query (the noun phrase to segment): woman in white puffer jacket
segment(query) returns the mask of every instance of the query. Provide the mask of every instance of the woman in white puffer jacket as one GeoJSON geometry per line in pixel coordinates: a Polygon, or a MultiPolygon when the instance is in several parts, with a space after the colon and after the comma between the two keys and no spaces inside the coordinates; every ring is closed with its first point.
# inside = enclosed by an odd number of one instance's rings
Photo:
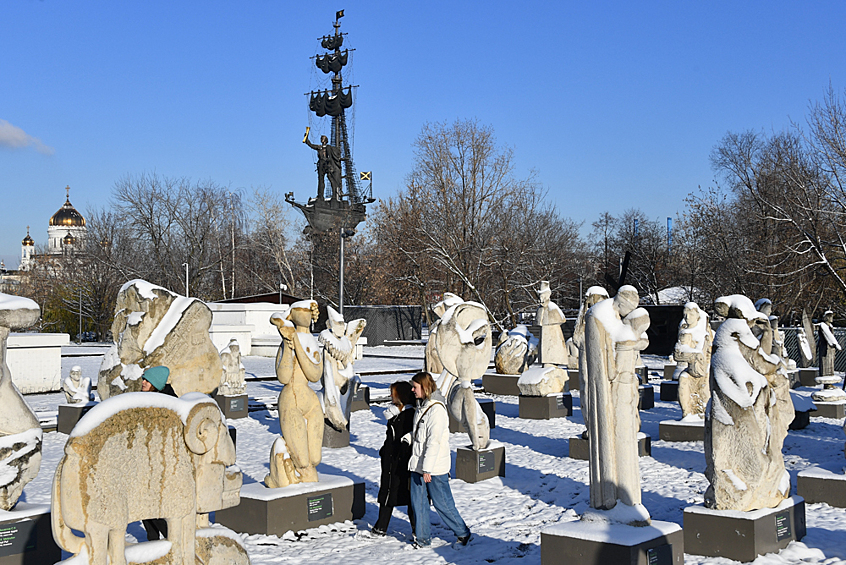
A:
{"type": "Polygon", "coordinates": [[[451,465],[449,438],[449,419],[443,396],[438,392],[434,381],[428,372],[419,372],[412,379],[412,388],[418,403],[412,430],[412,455],[409,461],[411,476],[410,492],[412,509],[415,516],[414,547],[427,547],[431,545],[430,520],[428,499],[430,499],[442,520],[456,535],[461,545],[466,545],[471,537],[470,531],[456,509],[449,484],[449,472],[451,465]]]}

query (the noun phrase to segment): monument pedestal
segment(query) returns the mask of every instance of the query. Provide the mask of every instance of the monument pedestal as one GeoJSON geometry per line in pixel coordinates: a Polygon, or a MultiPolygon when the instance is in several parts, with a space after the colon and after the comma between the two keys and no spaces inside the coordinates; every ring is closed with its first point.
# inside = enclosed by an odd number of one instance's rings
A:
{"type": "Polygon", "coordinates": [[[797,479],[797,494],[810,503],[824,502],[834,507],[846,508],[846,474],[833,472],[817,467],[812,467],[799,473],[797,479]]]}
{"type": "Polygon", "coordinates": [[[646,383],[648,382],[648,367],[644,365],[640,365],[635,367],[635,372],[641,380],[641,382],[646,383]]]}
{"type": "MultiPolygon", "coordinates": [[[[569,437],[569,457],[574,459],[583,460],[589,460],[590,449],[588,440],[579,435],[569,437]]],[[[638,432],[638,457],[651,456],[651,437],[644,433],[638,432]]]]}
{"type": "Polygon", "coordinates": [[[846,417],[846,401],[836,402],[826,402],[814,401],[815,408],[817,409],[810,412],[810,416],[837,419],[846,417]]]}
{"type": "Polygon", "coordinates": [[[322,447],[331,448],[342,448],[350,446],[350,424],[348,423],[345,430],[339,431],[336,429],[325,420],[324,421],[324,429],[322,447]]]}
{"type": "Polygon", "coordinates": [[[664,441],[675,442],[704,441],[704,420],[697,419],[688,421],[682,420],[677,421],[673,420],[667,420],[659,422],[659,439],[664,441]]]}
{"type": "Polygon", "coordinates": [[[478,451],[473,450],[471,446],[457,448],[455,468],[455,477],[469,483],[474,483],[498,476],[505,476],[505,447],[497,442],[492,441],[486,449],[478,451]]]}
{"type": "Polygon", "coordinates": [[[351,407],[351,411],[368,410],[370,409],[370,390],[368,385],[359,385],[359,386],[352,400],[351,407]]]}
{"type": "Polygon", "coordinates": [[[673,381],[673,376],[677,367],[677,363],[668,363],[664,365],[664,380],[669,381],[673,381]]]}
{"type": "Polygon", "coordinates": [[[796,369],[787,371],[787,375],[789,383],[789,388],[794,389],[801,386],[800,375],[800,369],[796,369]]]}
{"type": "Polygon", "coordinates": [[[60,404],[58,407],[57,426],[56,431],[66,434],[69,434],[80,419],[92,408],[98,403],[90,402],[84,403],[83,402],[72,404],[60,404]]]}
{"type": "Polygon", "coordinates": [[[781,503],[778,507],[745,512],[729,510],[712,510],[700,505],[685,508],[683,521],[685,550],[690,554],[714,557],[722,557],[743,562],[753,561],[760,555],[777,552],[785,547],[792,541],[802,539],[806,533],[805,522],[805,502],[801,496],[794,496],[781,503]]]}
{"type": "Polygon", "coordinates": [[[639,401],[638,410],[649,410],[654,408],[654,390],[653,385],[645,384],[647,385],[639,385],[639,401]]]}
{"type": "Polygon", "coordinates": [[[283,536],[287,531],[298,531],[333,523],[362,518],[365,512],[365,483],[335,475],[319,474],[319,481],[315,483],[302,483],[272,490],[261,483],[252,483],[241,487],[240,505],[215,512],[215,522],[241,533],[283,536]]]}
{"type": "Polygon", "coordinates": [[[799,380],[802,386],[811,387],[817,386],[816,379],[819,373],[819,367],[810,367],[808,368],[799,368],[799,380]]]}
{"type": "MultiPolygon", "coordinates": [[[[490,429],[495,429],[495,424],[496,414],[495,401],[492,399],[476,399],[488,419],[490,429]]],[[[457,420],[449,412],[449,432],[452,433],[467,432],[462,423],[457,420]]]]}
{"type": "Polygon", "coordinates": [[[518,397],[519,405],[519,417],[523,419],[542,419],[546,420],[554,418],[560,418],[572,415],[572,397],[571,393],[567,392],[544,396],[527,396],[521,395],[518,397]]]}
{"type": "Polygon", "coordinates": [[[225,395],[217,394],[214,399],[220,407],[225,417],[229,419],[233,419],[244,418],[248,416],[248,394],[234,395],[225,395]]]}
{"type": "Polygon", "coordinates": [[[520,375],[504,375],[496,373],[485,373],[482,378],[482,384],[485,392],[492,394],[515,396],[519,396],[520,392],[517,383],[519,379],[520,375]]]}
{"type": "Polygon", "coordinates": [[[25,565],[39,563],[56,563],[62,559],[62,549],[56,545],[52,534],[51,521],[51,509],[49,504],[30,504],[19,502],[12,511],[0,511],[0,565],[25,565]]]}
{"type": "Polygon", "coordinates": [[[593,522],[584,522],[580,520],[561,524],[547,528],[541,534],[541,565],[551,565],[566,562],[578,563],[580,565],[684,565],[685,540],[681,527],[674,523],[653,520],[650,526],[643,527],[593,522]]]}
{"type": "Polygon", "coordinates": [[[660,401],[678,402],[678,394],[679,382],[672,380],[665,380],[660,383],[660,401]]]}
{"type": "Polygon", "coordinates": [[[576,390],[576,391],[580,390],[579,372],[578,369],[567,369],[568,376],[569,390],[572,391],[576,390]]]}

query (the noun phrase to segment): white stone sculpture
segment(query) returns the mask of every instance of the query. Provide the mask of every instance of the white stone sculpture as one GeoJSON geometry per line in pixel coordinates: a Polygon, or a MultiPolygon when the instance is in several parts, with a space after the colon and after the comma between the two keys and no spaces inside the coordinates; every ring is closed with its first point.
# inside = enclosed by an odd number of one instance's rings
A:
{"type": "Polygon", "coordinates": [[[278,327],[282,340],[276,360],[276,372],[279,382],[284,385],[278,399],[278,407],[282,437],[276,440],[271,449],[270,473],[265,478],[265,485],[271,488],[278,488],[301,482],[318,482],[316,466],[320,463],[324,428],[324,414],[318,398],[308,383],[317,383],[323,375],[323,360],[319,343],[310,332],[311,323],[318,318],[318,306],[314,300],[302,300],[291,305],[287,315],[275,314],[271,317],[271,322],[278,327]]]}
{"type": "Polygon", "coordinates": [[[833,322],[834,314],[831,310],[827,310],[823,316],[823,320],[819,324],[818,352],[819,370],[819,377],[825,377],[834,376],[834,368],[836,353],[842,349],[833,332],[833,322]]]}
{"type": "Polygon", "coordinates": [[[11,329],[24,328],[34,325],[40,317],[40,310],[37,304],[29,299],[0,293],[0,407],[0,464],[0,509],[8,511],[15,506],[26,484],[35,478],[40,468],[42,447],[42,431],[37,418],[22,396],[13,382],[11,373],[6,361],[7,349],[7,340],[11,329]]]}
{"type": "Polygon", "coordinates": [[[816,354],[814,326],[810,317],[805,309],[802,310],[802,325],[798,334],[800,345],[800,366],[804,368],[813,367],[817,361],[816,354]],[[803,347],[803,337],[805,344],[803,347]]]}
{"type": "Polygon", "coordinates": [[[567,366],[569,370],[577,370],[579,363],[579,349],[574,340],[572,336],[566,340],[566,344],[568,355],[568,362],[567,366]]]}
{"type": "Polygon", "coordinates": [[[677,363],[674,378],[679,381],[678,397],[684,419],[704,419],[706,405],[710,397],[709,382],[709,373],[712,345],[714,333],[710,326],[708,314],[699,308],[695,302],[687,302],[684,307],[684,317],[679,325],[678,340],[675,347],[673,356],[677,363]]]}
{"type": "Polygon", "coordinates": [[[465,425],[474,450],[480,450],[489,447],[490,427],[488,419],[475,397],[472,388],[473,380],[482,377],[490,360],[492,343],[491,330],[486,309],[480,304],[473,302],[461,302],[450,307],[442,317],[435,337],[437,355],[445,368],[436,381],[439,389],[446,399],[452,417],[465,425]]]}
{"type": "Polygon", "coordinates": [[[85,403],[91,401],[91,381],[89,377],[82,377],[82,371],[80,366],[73,366],[70,371],[68,376],[63,380],[62,387],[64,393],[68,404],[85,403]]]}
{"type": "Polygon", "coordinates": [[[541,328],[540,333],[539,362],[546,366],[566,366],[568,355],[561,326],[566,320],[565,316],[556,303],[550,301],[551,291],[548,281],[541,281],[538,291],[540,306],[536,315],[536,322],[541,328]]]}
{"type": "Polygon", "coordinates": [[[497,373],[509,375],[518,375],[524,372],[536,361],[538,354],[538,341],[529,331],[525,325],[517,325],[513,330],[501,332],[496,349],[494,360],[497,373]]]}
{"type": "Polygon", "coordinates": [[[222,380],[218,390],[218,394],[226,396],[236,396],[245,394],[246,390],[245,373],[245,368],[241,362],[240,346],[237,339],[233,338],[225,348],[220,351],[220,357],[223,367],[222,380]]]}
{"type": "Polygon", "coordinates": [[[326,323],[327,327],[318,335],[318,340],[323,346],[323,362],[322,389],[318,394],[327,421],[338,431],[345,431],[349,422],[352,403],[361,381],[359,377],[355,375],[353,366],[357,342],[366,325],[366,319],[357,319],[345,324],[343,316],[331,307],[327,306],[328,319],[326,323]]]}
{"type": "Polygon", "coordinates": [[[558,367],[546,367],[534,366],[522,373],[517,383],[521,395],[526,396],[546,396],[555,394],[559,394],[565,391],[569,379],[566,371],[558,367]]]}
{"type": "Polygon", "coordinates": [[[649,316],[645,309],[638,308],[639,299],[636,288],[625,284],[614,298],[601,301],[590,308],[585,317],[585,350],[588,373],[587,386],[581,397],[589,397],[590,412],[586,420],[590,444],[590,505],[593,511],[586,512],[581,519],[590,521],[598,519],[618,522],[634,526],[647,526],[650,522],[649,513],[641,503],[641,494],[637,435],[639,427],[638,399],[638,380],[635,370],[637,353],[649,345],[645,332],[649,325],[649,316]]]}
{"type": "Polygon", "coordinates": [[[767,353],[764,344],[771,341],[771,328],[766,315],[756,311],[749,299],[741,294],[717,298],[715,312],[727,318],[715,334],[710,378],[711,398],[705,424],[706,478],[711,482],[705,494],[705,506],[712,509],[745,511],[775,507],[790,494],[790,478],[784,467],[782,448],[788,427],[794,416],[794,409],[789,393],[789,383],[780,357],[767,353]],[[753,333],[753,326],[763,338],[759,340],[753,333]]]}
{"type": "MultiPolygon", "coordinates": [[[[586,315],[589,309],[596,304],[601,301],[609,298],[608,292],[603,288],[599,286],[590,286],[586,292],[575,324],[573,337],[571,339],[578,351],[578,358],[576,364],[567,366],[571,369],[577,368],[579,372],[580,403],[584,421],[587,423],[589,419],[590,403],[589,395],[583,391],[587,391],[587,374],[588,368],[585,353],[585,329],[586,315]]],[[[589,432],[586,428],[582,435],[586,440],[588,436],[589,432]]]]}
{"type": "Polygon", "coordinates": [[[445,292],[443,296],[443,300],[434,305],[432,309],[438,319],[432,323],[429,329],[429,337],[426,346],[424,364],[425,370],[434,375],[438,375],[442,373],[443,369],[443,365],[438,357],[435,337],[442,318],[447,310],[454,305],[462,303],[462,299],[453,293],[445,292]]]}
{"type": "Polygon", "coordinates": [[[246,564],[250,561],[243,548],[233,551],[231,535],[211,536],[204,531],[202,543],[197,541],[197,528],[209,527],[208,513],[239,504],[242,475],[235,463],[235,449],[218,406],[207,396],[195,393],[178,398],[154,393],[131,393],[100,402],[80,420],[69,437],[53,481],[51,520],[54,538],[60,547],[76,556],[76,563],[124,565],[132,548],[125,547],[126,524],[143,519],[166,518],[168,533],[160,563],[194,565],[197,554],[205,563],[222,562],[214,553],[225,554],[231,563],[246,564]],[[83,533],[80,538],[73,530],[83,533]]]}
{"type": "Polygon", "coordinates": [[[211,310],[200,300],[178,295],[164,288],[137,279],[125,283],[118,293],[112,330],[115,342],[106,354],[100,367],[97,390],[102,400],[117,394],[141,390],[141,376],[145,368],[162,365],[170,369],[169,383],[179,397],[188,392],[212,393],[221,383],[223,369],[219,354],[209,334],[212,318],[211,310]]]}

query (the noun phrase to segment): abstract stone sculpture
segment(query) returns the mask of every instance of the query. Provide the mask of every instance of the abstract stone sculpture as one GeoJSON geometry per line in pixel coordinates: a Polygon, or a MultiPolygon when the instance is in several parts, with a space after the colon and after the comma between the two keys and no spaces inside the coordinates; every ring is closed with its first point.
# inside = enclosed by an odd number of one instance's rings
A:
{"type": "Polygon", "coordinates": [[[601,301],[590,308],[585,317],[585,350],[588,373],[587,386],[581,397],[589,397],[590,412],[587,422],[590,445],[590,505],[593,510],[585,513],[581,519],[589,521],[599,520],[617,522],[635,526],[647,526],[650,522],[649,513],[641,503],[641,494],[637,435],[639,427],[638,400],[638,380],[635,370],[637,354],[649,344],[645,332],[649,325],[649,316],[645,309],[638,308],[639,298],[635,287],[624,285],[614,298],[601,301]]]}
{"type": "Polygon", "coordinates": [[[6,361],[7,347],[7,339],[12,328],[24,328],[34,325],[40,317],[40,310],[37,304],[29,299],[0,293],[0,407],[0,463],[2,461],[0,477],[0,509],[8,511],[15,506],[26,484],[35,478],[40,468],[42,447],[42,431],[37,418],[12,381],[12,376],[6,361]]]}
{"type": "Polygon", "coordinates": [[[525,325],[517,325],[513,330],[501,332],[494,359],[497,374],[519,375],[536,361],[538,354],[538,341],[529,331],[525,325]]]}
{"type": "Polygon", "coordinates": [[[265,478],[265,485],[271,488],[278,488],[301,482],[318,482],[316,466],[320,463],[324,428],[324,415],[318,397],[308,384],[319,382],[323,373],[323,364],[320,345],[308,329],[318,316],[318,306],[314,300],[304,300],[291,305],[287,315],[273,314],[270,322],[277,326],[282,340],[276,360],[276,372],[279,382],[284,385],[278,399],[278,407],[282,437],[276,440],[271,449],[270,473],[265,478]]]}
{"type": "Polygon", "coordinates": [[[541,281],[538,293],[540,305],[536,315],[536,323],[541,326],[540,337],[539,362],[546,366],[566,366],[568,359],[568,354],[561,326],[567,320],[557,304],[550,301],[551,293],[548,281],[541,281]]]}
{"type": "Polygon", "coordinates": [[[217,393],[226,396],[235,396],[244,394],[246,392],[245,369],[241,362],[240,346],[237,339],[232,338],[227,347],[220,351],[220,357],[223,367],[222,380],[217,393]]]}
{"type": "Polygon", "coordinates": [[[569,379],[566,371],[558,367],[531,367],[520,376],[517,385],[521,395],[526,396],[546,396],[559,393],[564,392],[569,379]]]}
{"type": "Polygon", "coordinates": [[[714,334],[710,326],[708,316],[695,302],[687,302],[684,307],[684,317],[679,326],[678,339],[674,351],[674,358],[677,364],[674,376],[679,382],[678,397],[684,419],[704,419],[706,405],[710,397],[709,384],[709,373],[712,343],[714,334]]]}
{"type": "MultiPolygon", "coordinates": [[[[142,519],[165,518],[168,526],[166,561],[153,561],[187,565],[195,565],[197,527],[209,527],[208,513],[238,505],[242,474],[235,464],[235,449],[217,404],[205,395],[194,393],[178,398],[152,393],[124,394],[102,402],[85,415],[70,434],[53,481],[51,518],[54,538],[63,549],[76,555],[80,562],[94,565],[125,564],[125,535],[127,524],[142,519]],[[84,537],[77,536],[72,530],[84,533],[84,537]]],[[[229,557],[233,555],[231,542],[206,539],[202,544],[204,553],[216,553],[212,546],[222,546],[229,557]]],[[[242,547],[237,559],[231,563],[250,563],[242,547]]],[[[217,558],[203,562],[221,562],[217,558]]]]}
{"type": "Polygon", "coordinates": [[[68,404],[84,403],[91,401],[91,389],[92,387],[90,378],[86,377],[82,377],[81,367],[77,366],[73,366],[70,371],[68,376],[63,380],[62,387],[64,393],[68,404]]]}
{"type": "Polygon", "coordinates": [[[782,445],[795,412],[789,393],[789,383],[780,357],[766,353],[772,342],[770,325],[766,315],[756,311],[749,299],[741,294],[717,298],[715,312],[727,318],[716,332],[710,374],[711,400],[705,423],[706,478],[711,482],[705,494],[705,506],[712,509],[745,511],[775,507],[790,495],[790,478],[784,467],[782,445]],[[759,333],[760,339],[754,335],[753,329],[759,333]]]}
{"type": "Polygon", "coordinates": [[[178,295],[164,288],[137,279],[125,283],[118,293],[112,330],[115,342],[105,355],[99,371],[98,390],[101,400],[125,392],[141,391],[141,375],[146,368],[161,365],[170,368],[169,382],[178,396],[191,392],[211,393],[220,386],[223,370],[219,354],[210,337],[209,330],[212,319],[211,311],[201,300],[178,295]]]}
{"type": "Polygon", "coordinates": [[[426,344],[424,366],[426,371],[434,375],[438,375],[442,373],[443,369],[443,365],[438,357],[435,337],[441,320],[448,309],[452,306],[464,302],[461,298],[454,294],[446,291],[443,296],[443,300],[432,307],[433,312],[438,316],[438,320],[432,323],[429,332],[429,338],[426,344]]]}
{"type": "Polygon", "coordinates": [[[825,377],[834,376],[834,366],[836,353],[842,349],[832,330],[834,314],[830,309],[823,314],[823,320],[819,324],[818,352],[817,356],[819,363],[819,377],[825,377]]]}
{"type": "Polygon", "coordinates": [[[323,363],[322,390],[318,394],[327,421],[338,431],[344,431],[348,425],[353,399],[360,384],[360,378],[355,375],[353,366],[356,344],[366,325],[366,319],[357,319],[346,324],[342,315],[327,305],[327,328],[319,334],[318,340],[323,346],[323,363]]]}

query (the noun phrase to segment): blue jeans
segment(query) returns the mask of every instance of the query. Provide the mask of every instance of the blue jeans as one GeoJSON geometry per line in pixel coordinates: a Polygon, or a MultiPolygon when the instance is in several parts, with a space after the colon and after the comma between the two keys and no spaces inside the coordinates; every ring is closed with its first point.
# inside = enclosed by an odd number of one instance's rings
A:
{"type": "Polygon", "coordinates": [[[411,504],[415,517],[415,526],[414,530],[416,541],[420,546],[427,546],[431,544],[431,530],[428,498],[432,499],[432,503],[444,523],[454,532],[457,537],[469,536],[470,531],[456,509],[450,488],[447,474],[432,476],[430,483],[425,483],[421,474],[412,471],[410,490],[411,504]]]}

